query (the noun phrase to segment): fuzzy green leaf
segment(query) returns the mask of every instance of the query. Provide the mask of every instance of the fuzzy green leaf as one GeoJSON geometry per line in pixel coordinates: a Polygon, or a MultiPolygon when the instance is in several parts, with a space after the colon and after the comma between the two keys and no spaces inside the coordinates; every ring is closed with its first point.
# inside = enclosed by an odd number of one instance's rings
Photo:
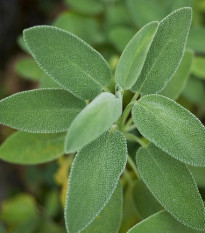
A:
{"type": "Polygon", "coordinates": [[[195,182],[191,174],[186,165],[179,161],[171,157],[166,153],[160,149],[155,146],[154,144],[150,143],[148,147],[139,149],[136,156],[136,160],[139,172],[143,180],[155,197],[166,210],[173,215],[176,219],[184,224],[189,227],[199,230],[205,230],[205,210],[204,206],[203,201],[199,193],[195,182]]]}
{"type": "Polygon", "coordinates": [[[103,92],[94,100],[88,105],[86,107],[75,119],[72,123],[70,129],[69,127],[68,133],[66,137],[65,148],[65,153],[71,153],[79,150],[89,143],[94,140],[110,128],[113,123],[117,121],[117,120],[121,114],[122,110],[122,104],[121,99],[117,98],[111,93],[103,92]]]}
{"type": "Polygon", "coordinates": [[[0,147],[0,159],[5,161],[14,163],[19,164],[37,164],[47,162],[55,159],[64,154],[64,144],[65,134],[33,134],[22,132],[17,132],[8,137],[4,143],[0,147]]]}
{"type": "Polygon", "coordinates": [[[197,167],[189,166],[189,168],[196,182],[199,187],[203,187],[204,189],[205,185],[205,167],[197,167]]]}
{"type": "Polygon", "coordinates": [[[21,92],[8,97],[0,101],[0,123],[7,126],[24,131],[34,133],[49,133],[62,132],[67,131],[72,121],[85,106],[85,102],[77,98],[65,90],[59,89],[39,89],[29,91],[21,92]]]}
{"type": "Polygon", "coordinates": [[[136,225],[127,232],[129,233],[175,233],[200,233],[201,231],[191,229],[182,224],[174,219],[169,213],[164,210],[165,211],[161,211],[153,215],[141,222],[136,225]]]}
{"type": "Polygon", "coordinates": [[[133,199],[135,206],[137,212],[140,219],[144,219],[157,212],[163,209],[162,208],[162,207],[158,202],[153,196],[146,186],[142,180],[137,180],[133,188],[133,199]]]}
{"type": "Polygon", "coordinates": [[[191,8],[187,7],[175,11],[169,15],[161,21],[157,32],[150,49],[145,62],[144,66],[140,75],[137,81],[131,89],[135,92],[140,90],[142,94],[148,94],[157,93],[162,90],[175,73],[182,59],[191,22],[191,18],[192,12],[191,8]]]}
{"type": "Polygon", "coordinates": [[[164,90],[160,92],[160,94],[168,97],[175,100],[178,98],[182,91],[186,83],[190,73],[192,62],[193,54],[194,53],[190,51],[186,51],[184,54],[184,56],[177,71],[173,77],[168,83],[164,90]]]}
{"type": "Polygon", "coordinates": [[[205,79],[205,58],[203,57],[194,57],[193,61],[192,70],[192,74],[202,79],[205,79]]]}
{"type": "Polygon", "coordinates": [[[29,53],[29,52],[23,38],[23,35],[20,35],[17,39],[17,43],[18,45],[24,52],[29,53]]]}
{"type": "Polygon", "coordinates": [[[32,58],[24,58],[20,60],[16,63],[15,69],[18,74],[23,77],[27,79],[28,79],[36,81],[42,80],[41,79],[46,77],[46,75],[40,68],[32,58]]]}
{"type": "Polygon", "coordinates": [[[95,50],[83,41],[74,35],[68,32],[58,28],[50,26],[38,26],[24,30],[24,39],[29,50],[41,68],[55,81],[74,95],[82,99],[92,99],[102,92],[103,88],[108,85],[111,79],[111,71],[109,66],[102,56],[95,50]]]}
{"type": "Polygon", "coordinates": [[[166,97],[154,94],[142,97],[134,106],[132,112],[134,122],[137,128],[142,135],[166,152],[177,159],[185,163],[195,166],[205,166],[205,128],[199,120],[190,112],[174,101],[166,97]]]}
{"type": "Polygon", "coordinates": [[[120,181],[116,189],[112,195],[110,199],[104,208],[101,212],[95,219],[82,233],[103,233],[107,232],[111,233],[115,233],[119,231],[122,215],[122,210],[123,198],[122,187],[120,183],[120,181]]]}
{"type": "Polygon", "coordinates": [[[107,203],[116,187],[120,176],[125,166],[127,158],[127,154],[126,141],[124,135],[118,131],[110,131],[112,132],[107,132],[102,135],[96,140],[92,142],[81,150],[77,155],[72,166],[70,175],[65,213],[65,219],[68,233],[75,233],[80,232],[86,228],[95,218],[100,213],[107,203]]]}
{"type": "Polygon", "coordinates": [[[138,78],[140,74],[144,64],[146,57],[158,28],[159,23],[157,22],[152,22],[143,27],[140,31],[138,31],[134,37],[131,40],[126,47],[121,56],[115,72],[116,81],[123,89],[128,90],[134,85],[138,78]]]}

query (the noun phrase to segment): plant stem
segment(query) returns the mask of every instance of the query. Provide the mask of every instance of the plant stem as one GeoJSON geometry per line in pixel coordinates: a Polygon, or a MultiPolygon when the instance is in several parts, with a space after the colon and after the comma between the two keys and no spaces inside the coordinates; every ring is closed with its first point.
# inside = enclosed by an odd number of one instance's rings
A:
{"type": "Polygon", "coordinates": [[[120,127],[122,130],[127,119],[134,104],[140,93],[141,92],[136,92],[136,94],[135,94],[130,102],[126,107],[122,115],[120,125],[120,127]]]}
{"type": "Polygon", "coordinates": [[[125,135],[128,140],[135,141],[143,147],[146,147],[146,144],[138,137],[130,133],[125,133],[125,135]]]}
{"type": "Polygon", "coordinates": [[[131,183],[133,182],[128,170],[127,169],[126,167],[124,171],[125,172],[123,172],[129,184],[133,184],[131,183]]]}
{"type": "Polygon", "coordinates": [[[133,170],[138,179],[142,179],[141,178],[136,166],[133,161],[130,155],[128,155],[128,163],[133,170]]]}
{"type": "Polygon", "coordinates": [[[109,92],[110,93],[111,92],[107,87],[103,87],[103,88],[105,92],[109,92]]]}

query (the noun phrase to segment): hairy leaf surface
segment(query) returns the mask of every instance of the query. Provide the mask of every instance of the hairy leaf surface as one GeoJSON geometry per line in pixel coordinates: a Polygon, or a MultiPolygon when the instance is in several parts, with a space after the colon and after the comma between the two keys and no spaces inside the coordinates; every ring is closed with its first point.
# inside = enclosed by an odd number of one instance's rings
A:
{"type": "Polygon", "coordinates": [[[122,215],[122,209],[123,199],[122,186],[119,181],[119,183],[116,189],[112,195],[110,199],[104,208],[101,212],[95,219],[82,233],[103,233],[107,232],[111,233],[115,233],[119,231],[122,215]]]}
{"type": "Polygon", "coordinates": [[[184,56],[177,71],[173,77],[168,83],[164,90],[160,92],[160,94],[168,97],[175,100],[178,98],[182,91],[186,83],[190,73],[192,62],[193,54],[194,53],[190,51],[186,51],[184,54],[184,56]]]}
{"type": "Polygon", "coordinates": [[[162,208],[162,207],[158,202],[153,196],[142,180],[136,180],[135,184],[133,188],[133,199],[135,206],[137,212],[140,219],[144,219],[157,212],[163,209],[162,208]]]}
{"type": "Polygon", "coordinates": [[[137,81],[131,89],[135,92],[140,90],[142,94],[148,94],[157,93],[163,89],[167,83],[174,75],[182,59],[191,22],[191,17],[192,13],[191,8],[187,7],[176,10],[165,18],[161,21],[157,32],[150,49],[145,62],[144,66],[140,75],[137,81]]]}
{"type": "Polygon", "coordinates": [[[74,95],[85,100],[94,98],[102,92],[103,87],[107,86],[111,79],[111,72],[107,63],[101,55],[95,50],[83,41],[74,35],[68,32],[58,28],[50,26],[37,26],[24,30],[24,39],[30,52],[43,70],[55,81],[74,95]]]}
{"type": "Polygon", "coordinates": [[[8,138],[6,140],[0,147],[0,159],[5,161],[14,163],[19,164],[37,164],[47,162],[55,159],[64,154],[64,142],[65,134],[61,133],[55,134],[34,134],[22,132],[18,132],[13,134],[8,138]]]}
{"type": "Polygon", "coordinates": [[[71,153],[79,150],[90,142],[94,140],[110,128],[113,123],[118,119],[121,114],[122,110],[122,103],[120,99],[115,97],[112,93],[103,92],[94,100],[75,118],[70,127],[66,138],[65,149],[66,153],[71,153]]]}
{"type": "Polygon", "coordinates": [[[34,90],[21,92],[8,97],[0,101],[0,123],[7,126],[24,131],[34,133],[47,133],[62,132],[67,131],[72,121],[85,106],[85,102],[77,98],[65,90],[59,89],[40,89],[34,90]]]}
{"type": "Polygon", "coordinates": [[[68,233],[76,233],[81,231],[87,227],[90,224],[106,205],[117,185],[120,176],[126,164],[127,156],[126,140],[123,134],[117,130],[105,133],[85,147],[77,154],[71,169],[65,212],[65,219],[68,233]]]}
{"type": "Polygon", "coordinates": [[[142,97],[134,106],[132,112],[134,122],[137,128],[141,134],[170,155],[183,162],[195,166],[205,166],[205,129],[201,122],[190,112],[174,101],[166,97],[159,95],[154,94],[142,97]]]}
{"type": "Polygon", "coordinates": [[[171,213],[176,219],[191,228],[201,230],[205,230],[205,210],[204,206],[203,201],[199,193],[195,182],[191,174],[186,165],[179,161],[171,157],[166,153],[160,149],[153,144],[151,142],[147,148],[140,148],[137,153],[136,158],[138,169],[143,180],[155,197],[167,211],[171,213]]]}
{"type": "Polygon", "coordinates": [[[115,72],[116,81],[123,89],[127,90],[131,88],[135,83],[140,74],[144,64],[146,57],[158,28],[159,23],[157,22],[152,22],[143,27],[140,31],[138,31],[134,37],[131,40],[126,47],[121,56],[115,72]]]}
{"type": "Polygon", "coordinates": [[[137,224],[127,232],[130,233],[175,233],[199,233],[203,231],[194,230],[190,228],[187,227],[174,219],[169,213],[164,210],[165,211],[161,211],[153,215],[141,222],[137,224]]]}

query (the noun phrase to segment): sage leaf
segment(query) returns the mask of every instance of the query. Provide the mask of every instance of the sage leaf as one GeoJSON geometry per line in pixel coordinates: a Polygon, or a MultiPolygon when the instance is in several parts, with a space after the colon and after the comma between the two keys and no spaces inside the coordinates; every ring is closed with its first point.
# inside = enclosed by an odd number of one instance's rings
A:
{"type": "Polygon", "coordinates": [[[190,51],[186,51],[178,69],[173,77],[168,83],[165,88],[160,93],[160,94],[168,97],[175,100],[178,99],[178,98],[182,91],[186,83],[190,73],[191,69],[193,54],[194,53],[190,51]]]}
{"type": "Polygon", "coordinates": [[[110,199],[104,208],[101,212],[95,219],[82,233],[103,233],[107,232],[111,233],[115,233],[119,231],[122,215],[122,208],[123,200],[122,186],[120,182],[119,182],[117,187],[110,199]]]}
{"type": "Polygon", "coordinates": [[[109,66],[102,56],[95,50],[83,41],[74,35],[68,32],[58,28],[50,26],[37,26],[24,30],[24,39],[30,52],[44,72],[60,85],[79,98],[86,100],[94,98],[102,92],[102,89],[108,85],[111,79],[111,71],[109,66]]]}
{"type": "Polygon", "coordinates": [[[197,167],[189,166],[189,168],[198,186],[204,188],[205,186],[205,178],[204,180],[205,174],[205,167],[197,167]]]}
{"type": "Polygon", "coordinates": [[[192,74],[198,77],[198,78],[205,79],[205,58],[203,57],[197,56],[199,57],[194,57],[193,61],[192,70],[192,74]]]}
{"type": "Polygon", "coordinates": [[[150,49],[141,73],[137,81],[133,87],[132,86],[132,91],[135,92],[140,91],[142,95],[148,94],[157,93],[162,90],[175,73],[182,59],[184,52],[189,31],[191,20],[192,11],[190,7],[184,7],[173,12],[162,20],[159,25],[159,27],[150,49]]]}
{"type": "Polygon", "coordinates": [[[179,161],[171,157],[165,152],[155,146],[154,144],[150,143],[148,147],[139,149],[136,156],[136,160],[139,172],[143,180],[155,197],[166,210],[174,217],[179,221],[189,227],[198,230],[205,230],[205,210],[204,206],[203,201],[199,193],[195,182],[191,174],[186,165],[179,161]]]}
{"type": "Polygon", "coordinates": [[[51,133],[62,132],[67,131],[72,121],[85,106],[85,102],[77,98],[65,90],[59,89],[38,89],[36,90],[26,91],[15,94],[4,99],[0,101],[0,123],[7,126],[24,131],[34,133],[51,133]]]}
{"type": "Polygon", "coordinates": [[[121,174],[125,167],[127,156],[126,140],[123,134],[118,131],[113,131],[109,132],[106,132],[97,139],[82,149],[76,156],[71,169],[68,188],[67,198],[65,212],[65,218],[67,230],[70,233],[75,233],[80,232],[88,226],[102,210],[108,202],[118,183],[121,174]]]}
{"type": "Polygon", "coordinates": [[[69,129],[66,137],[65,148],[65,153],[71,153],[79,150],[89,143],[94,140],[110,128],[113,123],[118,119],[122,112],[122,103],[121,99],[117,98],[111,93],[103,92],[94,100],[88,105],[82,111],[74,120],[71,125],[69,129]]]}
{"type": "Polygon", "coordinates": [[[46,77],[46,75],[40,68],[32,58],[24,58],[20,60],[16,63],[15,69],[17,73],[21,76],[26,79],[31,79],[29,80],[37,81],[41,80],[41,79],[46,77]]]}
{"type": "Polygon", "coordinates": [[[153,22],[146,25],[139,31],[136,34],[131,40],[126,47],[121,56],[118,63],[115,74],[115,79],[118,84],[125,90],[127,90],[131,88],[135,83],[140,74],[142,69],[148,52],[158,28],[159,23],[157,22],[153,22]]]}
{"type": "Polygon", "coordinates": [[[197,166],[205,166],[205,129],[201,122],[190,112],[174,101],[166,97],[159,95],[154,94],[142,97],[138,102],[136,102],[132,110],[133,120],[137,128],[144,137],[145,137],[170,155],[179,160],[190,165],[197,166]]]}
{"type": "Polygon", "coordinates": [[[169,213],[164,210],[153,215],[141,222],[137,224],[127,232],[130,233],[152,233],[150,232],[163,233],[201,233],[198,230],[194,230],[190,228],[187,227],[174,219],[169,213]]]}
{"type": "Polygon", "coordinates": [[[137,179],[135,183],[133,189],[133,199],[137,213],[140,218],[140,219],[144,219],[157,212],[163,209],[162,208],[162,207],[158,202],[153,196],[142,180],[137,179]]]}
{"type": "Polygon", "coordinates": [[[65,135],[64,133],[52,134],[34,134],[22,132],[16,132],[6,139],[6,140],[0,147],[0,159],[5,161],[14,163],[19,164],[35,164],[44,163],[55,159],[63,155],[64,151],[64,141],[65,135]]]}
{"type": "Polygon", "coordinates": [[[20,35],[19,37],[18,35],[17,42],[18,45],[24,52],[29,53],[29,52],[23,38],[23,35],[20,35]]]}

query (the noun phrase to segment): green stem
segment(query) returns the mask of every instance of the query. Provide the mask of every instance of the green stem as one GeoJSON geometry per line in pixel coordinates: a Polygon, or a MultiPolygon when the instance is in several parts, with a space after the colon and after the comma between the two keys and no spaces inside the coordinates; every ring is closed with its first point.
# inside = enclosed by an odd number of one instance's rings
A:
{"type": "Polygon", "coordinates": [[[129,184],[132,184],[132,179],[130,175],[128,170],[127,169],[126,167],[124,171],[125,172],[123,172],[129,184]]]}
{"type": "Polygon", "coordinates": [[[138,137],[130,133],[125,133],[125,135],[127,139],[128,140],[135,141],[143,147],[144,147],[148,146],[138,137]]]}
{"type": "Polygon", "coordinates": [[[133,170],[138,179],[141,179],[140,175],[135,164],[134,163],[134,162],[130,156],[129,154],[128,157],[128,163],[133,170]]]}
{"type": "Polygon", "coordinates": [[[105,92],[109,92],[110,93],[111,92],[107,87],[103,87],[103,89],[105,92]]]}
{"type": "Polygon", "coordinates": [[[136,92],[136,94],[135,94],[130,102],[126,107],[122,115],[120,125],[120,127],[122,130],[127,119],[134,104],[140,93],[141,92],[136,92]]]}

